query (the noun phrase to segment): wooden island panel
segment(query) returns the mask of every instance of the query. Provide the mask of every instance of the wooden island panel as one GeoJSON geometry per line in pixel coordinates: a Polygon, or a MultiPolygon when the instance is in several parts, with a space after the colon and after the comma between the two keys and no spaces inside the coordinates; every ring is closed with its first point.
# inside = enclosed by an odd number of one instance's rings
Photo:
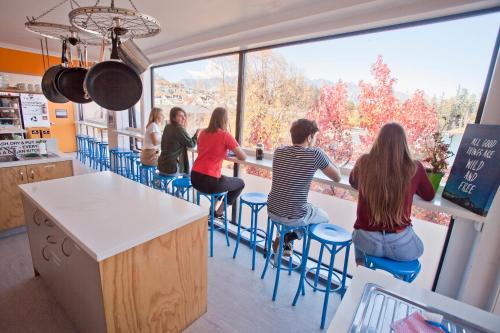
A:
{"type": "Polygon", "coordinates": [[[19,184],[24,184],[29,183],[26,174],[26,168],[23,166],[16,167],[0,168],[0,231],[20,226],[25,223],[24,218],[21,193],[18,187],[19,184]]]}
{"type": "Polygon", "coordinates": [[[187,225],[107,259],[99,263],[106,323],[108,332],[181,332],[194,321],[207,311],[207,218],[203,217],[187,225]]]}

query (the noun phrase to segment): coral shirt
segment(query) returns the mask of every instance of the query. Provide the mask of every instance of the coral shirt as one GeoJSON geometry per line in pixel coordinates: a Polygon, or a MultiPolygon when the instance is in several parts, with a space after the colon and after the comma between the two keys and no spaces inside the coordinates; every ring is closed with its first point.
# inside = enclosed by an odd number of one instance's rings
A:
{"type": "MultiPolygon", "coordinates": [[[[433,187],[428,178],[424,168],[420,162],[416,162],[417,168],[416,172],[411,181],[410,186],[406,194],[404,199],[403,214],[402,219],[405,225],[390,229],[385,229],[387,231],[393,231],[405,229],[406,227],[411,225],[411,212],[413,197],[414,193],[418,195],[424,200],[429,201],[433,199],[435,194],[433,187]]],[[[377,226],[370,224],[371,218],[367,204],[363,196],[360,193],[358,197],[357,214],[357,218],[353,229],[362,229],[368,231],[380,231],[384,230],[383,226],[377,226]]],[[[349,176],[349,183],[356,189],[358,189],[358,169],[356,165],[349,176]]]]}
{"type": "Polygon", "coordinates": [[[220,129],[213,133],[209,133],[204,130],[199,134],[198,141],[198,155],[193,165],[192,171],[195,171],[216,178],[220,178],[221,176],[222,163],[226,156],[228,150],[233,150],[239,146],[237,142],[229,132],[220,129]]]}

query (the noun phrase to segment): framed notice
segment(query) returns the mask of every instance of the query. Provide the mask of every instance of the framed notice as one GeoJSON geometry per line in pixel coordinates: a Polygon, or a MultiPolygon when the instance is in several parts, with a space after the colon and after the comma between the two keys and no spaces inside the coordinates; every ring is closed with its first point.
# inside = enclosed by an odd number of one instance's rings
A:
{"type": "Polygon", "coordinates": [[[494,198],[500,183],[500,125],[469,124],[466,128],[447,182],[443,192],[442,197],[459,205],[473,212],[482,216],[486,216],[494,198]]]}
{"type": "Polygon", "coordinates": [[[21,105],[24,123],[25,128],[34,127],[50,127],[50,123],[48,111],[47,100],[44,95],[40,94],[26,94],[22,93],[20,96],[21,100],[21,105]]]}

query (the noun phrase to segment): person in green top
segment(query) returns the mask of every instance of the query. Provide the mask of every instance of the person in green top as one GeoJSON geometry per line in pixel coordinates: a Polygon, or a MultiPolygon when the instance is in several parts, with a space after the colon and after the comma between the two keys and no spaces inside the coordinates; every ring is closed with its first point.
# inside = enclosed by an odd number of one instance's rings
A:
{"type": "Polygon", "coordinates": [[[184,174],[189,174],[190,170],[189,166],[189,162],[187,154],[187,148],[193,148],[196,146],[198,131],[198,129],[192,138],[185,130],[187,118],[186,112],[181,107],[173,107],[170,111],[170,120],[164,129],[161,141],[161,152],[158,161],[157,168],[161,174],[175,174],[179,173],[184,174]]]}

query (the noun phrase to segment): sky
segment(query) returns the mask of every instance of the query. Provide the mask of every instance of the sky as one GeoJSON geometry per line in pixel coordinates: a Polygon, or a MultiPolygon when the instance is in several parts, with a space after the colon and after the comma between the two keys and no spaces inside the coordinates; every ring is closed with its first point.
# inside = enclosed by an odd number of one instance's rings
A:
{"type": "MultiPolygon", "coordinates": [[[[341,79],[346,82],[358,83],[360,80],[371,81],[370,70],[378,55],[382,55],[385,63],[389,66],[392,76],[397,79],[394,90],[411,95],[416,89],[422,89],[428,96],[437,95],[454,96],[459,85],[467,89],[479,97],[482,93],[500,23],[500,12],[468,18],[362,35],[277,48],[273,51],[284,56],[288,63],[293,65],[309,79],[322,79],[333,81],[341,79]]],[[[159,74],[173,82],[185,78],[203,78],[216,77],[213,63],[209,59],[179,65],[156,68],[159,74]]]]}

